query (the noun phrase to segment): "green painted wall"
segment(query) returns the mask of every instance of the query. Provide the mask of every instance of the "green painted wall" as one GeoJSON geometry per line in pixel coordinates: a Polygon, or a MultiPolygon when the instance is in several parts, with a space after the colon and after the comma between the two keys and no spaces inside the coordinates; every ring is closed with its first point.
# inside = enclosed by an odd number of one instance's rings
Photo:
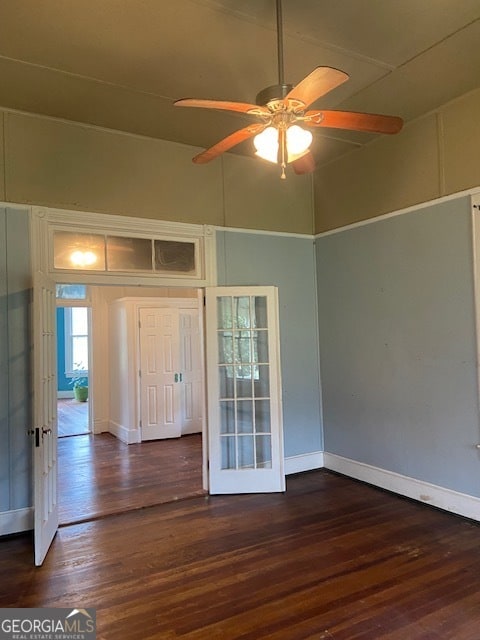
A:
{"type": "Polygon", "coordinates": [[[313,234],[313,205],[312,176],[292,176],[281,181],[278,167],[265,162],[227,154],[207,165],[194,165],[191,158],[198,150],[188,146],[36,116],[4,112],[5,198],[8,202],[29,203],[72,210],[81,210],[172,221],[313,234]]]}
{"type": "Polygon", "coordinates": [[[480,187],[480,164],[478,156],[480,145],[480,88],[447,104],[436,111],[405,125],[404,129],[395,136],[379,136],[375,141],[360,149],[352,152],[317,170],[314,177],[315,227],[317,233],[374,217],[468,189],[480,187]]]}

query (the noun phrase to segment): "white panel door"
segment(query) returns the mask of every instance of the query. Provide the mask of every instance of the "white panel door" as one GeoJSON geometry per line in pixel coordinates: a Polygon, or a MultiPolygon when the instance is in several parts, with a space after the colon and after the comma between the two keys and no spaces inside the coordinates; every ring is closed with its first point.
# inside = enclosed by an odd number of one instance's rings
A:
{"type": "Polygon", "coordinates": [[[33,328],[34,346],[33,350],[34,370],[34,426],[33,430],[34,448],[34,530],[35,564],[38,566],[42,564],[58,527],[57,476],[57,448],[56,385],[56,341],[55,318],[56,303],[54,282],[41,273],[37,273],[34,277],[33,311],[34,319],[33,328]]]}
{"type": "Polygon", "coordinates": [[[279,351],[277,291],[275,287],[217,287],[206,289],[207,384],[208,392],[209,491],[214,494],[285,491],[280,364],[279,351]]]}
{"type": "Polygon", "coordinates": [[[202,356],[199,313],[198,309],[181,309],[179,315],[180,327],[180,363],[182,426],[182,434],[202,432],[203,404],[202,398],[203,390],[203,378],[204,366],[202,360],[202,356]]]}
{"type": "Polygon", "coordinates": [[[139,310],[140,331],[140,393],[141,439],[146,440],[177,437],[181,436],[181,410],[180,385],[181,379],[179,361],[179,310],[174,308],[150,308],[139,310]]]}

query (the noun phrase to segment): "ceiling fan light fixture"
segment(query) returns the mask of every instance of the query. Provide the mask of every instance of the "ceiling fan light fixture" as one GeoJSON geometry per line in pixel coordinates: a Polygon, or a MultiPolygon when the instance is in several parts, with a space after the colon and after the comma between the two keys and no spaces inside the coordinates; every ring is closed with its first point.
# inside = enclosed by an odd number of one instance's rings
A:
{"type": "Polygon", "coordinates": [[[273,163],[277,163],[278,159],[279,140],[278,139],[278,129],[272,126],[269,126],[260,133],[255,136],[253,141],[256,151],[256,155],[263,159],[273,163]]]}
{"type": "Polygon", "coordinates": [[[192,161],[199,165],[208,162],[248,139],[253,138],[256,156],[281,166],[281,179],[287,178],[285,172],[287,164],[292,163],[294,172],[298,175],[311,173],[316,169],[313,155],[309,150],[313,137],[309,129],[319,127],[391,134],[397,133],[402,127],[403,121],[398,117],[346,111],[322,111],[309,109],[316,101],[348,80],[350,75],[334,67],[318,66],[295,86],[285,83],[283,57],[283,33],[281,0],[276,0],[277,34],[278,84],[270,86],[260,92],[257,96],[255,105],[250,103],[186,98],[175,101],[174,105],[232,111],[260,118],[260,122],[253,126],[249,125],[232,133],[194,157],[192,161]],[[302,122],[306,129],[293,123],[298,121],[302,122]]]}
{"type": "Polygon", "coordinates": [[[297,125],[291,125],[286,132],[286,138],[287,150],[289,158],[292,156],[297,157],[304,154],[309,148],[313,140],[313,136],[311,132],[297,125]]]}
{"type": "MultiPolygon", "coordinates": [[[[313,139],[312,133],[297,125],[291,125],[286,131],[285,144],[286,142],[286,162],[289,163],[304,155],[308,151],[313,139]]],[[[255,136],[253,140],[257,156],[275,164],[279,163],[278,155],[280,140],[279,129],[273,126],[269,126],[260,133],[255,136]]]]}

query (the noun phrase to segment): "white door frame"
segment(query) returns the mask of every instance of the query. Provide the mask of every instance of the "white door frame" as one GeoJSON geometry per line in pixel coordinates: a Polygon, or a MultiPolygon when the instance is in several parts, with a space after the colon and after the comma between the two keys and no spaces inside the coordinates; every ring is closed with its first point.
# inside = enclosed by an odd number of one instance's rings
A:
{"type": "MultiPolygon", "coordinates": [[[[100,214],[85,212],[51,209],[43,207],[31,207],[30,212],[31,263],[32,275],[38,272],[43,273],[55,283],[73,283],[101,285],[148,286],[158,286],[200,288],[216,283],[215,229],[207,225],[195,225],[100,214]],[[58,270],[54,269],[53,239],[55,230],[92,233],[108,235],[123,235],[129,237],[148,237],[177,240],[190,240],[195,242],[198,263],[194,275],[180,276],[173,276],[154,274],[118,274],[114,273],[58,270]]],[[[206,419],[204,414],[202,437],[206,441],[206,419]]],[[[206,457],[204,453],[204,483],[208,476],[206,469],[206,457]]],[[[55,398],[52,391],[51,403],[56,403],[56,389],[55,398]]],[[[38,565],[44,561],[38,554],[38,565]]],[[[205,451],[207,444],[201,448],[205,451]]],[[[55,438],[55,451],[57,443],[55,438]]]]}
{"type": "MultiPolygon", "coordinates": [[[[195,225],[100,214],[94,213],[32,207],[31,211],[32,263],[32,271],[43,271],[56,283],[76,283],[98,285],[148,286],[153,287],[158,286],[194,288],[200,290],[217,285],[215,228],[207,225],[195,225]],[[119,235],[130,237],[155,237],[179,240],[193,238],[196,244],[198,264],[193,275],[173,276],[154,274],[124,273],[119,274],[102,272],[61,270],[54,268],[53,242],[55,230],[87,233],[119,235]]],[[[209,382],[205,379],[203,399],[204,403],[202,436],[203,448],[203,478],[204,488],[208,490],[208,434],[205,389],[209,382]]],[[[203,318],[201,329],[203,337],[203,361],[206,362],[205,341],[205,314],[203,318]]]]}

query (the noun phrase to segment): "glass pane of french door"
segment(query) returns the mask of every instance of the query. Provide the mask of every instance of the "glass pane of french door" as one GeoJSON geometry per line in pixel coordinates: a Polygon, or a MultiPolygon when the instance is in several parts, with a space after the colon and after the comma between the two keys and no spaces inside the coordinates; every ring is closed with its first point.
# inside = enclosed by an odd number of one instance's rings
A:
{"type": "Polygon", "coordinates": [[[270,402],[268,350],[268,330],[266,326],[266,296],[218,296],[217,301],[217,330],[219,357],[219,376],[223,383],[219,400],[221,421],[220,430],[222,456],[221,461],[221,469],[259,468],[259,466],[272,468],[270,413],[268,409],[270,402]],[[267,411],[256,411],[257,402],[267,406],[267,411]]]}

